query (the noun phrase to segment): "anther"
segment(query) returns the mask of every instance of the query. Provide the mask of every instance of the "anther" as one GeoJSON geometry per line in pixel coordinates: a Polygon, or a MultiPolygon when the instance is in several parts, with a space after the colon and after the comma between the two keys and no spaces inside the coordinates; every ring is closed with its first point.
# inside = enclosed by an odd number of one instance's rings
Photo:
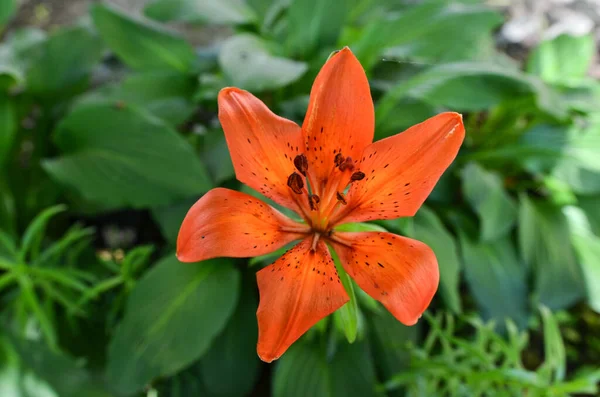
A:
{"type": "Polygon", "coordinates": [[[302,190],[304,186],[304,182],[303,181],[302,176],[295,172],[288,177],[287,184],[292,190],[293,191],[298,194],[302,194],[302,190]]]}
{"type": "Polygon", "coordinates": [[[345,161],[344,157],[341,153],[337,153],[334,159],[335,166],[337,167],[341,166],[344,162],[345,161]]]}
{"type": "Polygon", "coordinates": [[[347,203],[346,199],[344,194],[339,192],[336,192],[336,196],[337,200],[341,202],[344,205],[348,204],[347,203]]]}
{"type": "Polygon", "coordinates": [[[294,159],[294,164],[296,168],[302,175],[306,176],[306,172],[308,168],[308,162],[306,156],[303,154],[299,154],[301,155],[297,155],[294,159]]]}
{"type": "Polygon", "coordinates": [[[320,200],[319,196],[315,195],[309,195],[308,198],[308,200],[311,211],[315,211],[319,209],[319,204],[320,200]]]}
{"type": "Polygon", "coordinates": [[[355,171],[351,176],[351,181],[359,181],[363,179],[364,179],[365,175],[364,173],[360,171],[355,171]]]}
{"type": "Polygon", "coordinates": [[[351,158],[352,157],[347,157],[342,164],[339,165],[339,168],[341,171],[345,171],[347,169],[351,171],[354,169],[354,164],[351,158]]]}

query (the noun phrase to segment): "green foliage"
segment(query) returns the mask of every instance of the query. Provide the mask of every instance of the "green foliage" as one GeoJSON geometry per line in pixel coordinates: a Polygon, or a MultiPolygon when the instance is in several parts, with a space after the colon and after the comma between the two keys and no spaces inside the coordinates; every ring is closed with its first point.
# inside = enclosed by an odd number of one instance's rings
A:
{"type": "Polygon", "coordinates": [[[231,85],[253,91],[261,91],[283,87],[297,80],[306,72],[307,68],[305,63],[271,55],[266,42],[256,36],[248,34],[241,34],[232,37],[224,44],[219,56],[219,63],[228,81],[231,85]]]}
{"type": "Polygon", "coordinates": [[[195,57],[193,49],[185,40],[146,22],[134,19],[119,11],[103,4],[97,4],[92,7],[91,13],[94,23],[108,46],[128,66],[136,70],[174,70],[183,73],[190,72],[195,62],[195,57]]]}
{"type": "Polygon", "coordinates": [[[160,261],[137,285],[129,298],[124,317],[118,328],[109,347],[109,357],[107,373],[108,378],[115,389],[123,393],[133,393],[157,376],[172,375],[200,357],[206,352],[214,338],[222,329],[235,308],[238,293],[239,273],[225,260],[214,260],[195,265],[181,264],[172,255],[160,261]]]}
{"type": "Polygon", "coordinates": [[[524,64],[501,53],[493,38],[504,17],[478,0],[385,1],[365,0],[320,1],[308,0],[152,0],[135,16],[103,1],[95,2],[79,23],[43,30],[12,23],[18,1],[0,0],[0,355],[0,396],[22,397],[79,396],[213,397],[264,396],[438,396],[562,396],[597,392],[600,319],[600,84],[588,75],[597,43],[592,36],[560,36],[533,47],[524,64]],[[180,264],[174,255],[179,227],[189,207],[211,188],[221,186],[260,196],[236,181],[226,141],[218,120],[217,93],[226,85],[248,89],[277,114],[302,124],[313,80],[329,54],[348,45],[361,61],[369,80],[376,110],[376,139],[388,137],[445,110],[462,112],[467,135],[458,157],[415,217],[335,227],[339,232],[393,232],[425,242],[435,252],[440,272],[439,293],[418,325],[406,328],[350,279],[335,256],[337,270],[351,301],[315,326],[270,368],[256,356],[258,297],[254,272],[276,260],[289,247],[252,259],[211,259],[202,263],[180,264]],[[543,304],[541,322],[533,308],[543,304]]]}
{"type": "Polygon", "coordinates": [[[475,319],[466,318],[466,325],[449,315],[428,316],[427,320],[432,328],[422,347],[410,346],[412,360],[408,370],[393,377],[383,385],[387,391],[405,386],[407,396],[433,395],[440,396],[454,396],[458,395],[481,396],[493,395],[502,396],[526,395],[531,396],[566,396],[572,393],[581,393],[585,395],[593,395],[598,392],[596,384],[600,378],[600,371],[596,370],[569,380],[564,378],[565,358],[564,345],[555,319],[547,308],[541,307],[543,325],[545,360],[535,371],[526,369],[522,363],[521,354],[528,344],[529,334],[518,331],[512,322],[507,322],[508,338],[504,339],[494,332],[494,323],[484,323],[475,319]],[[465,326],[472,328],[476,334],[471,338],[465,338],[462,334],[465,326]]]}
{"type": "Polygon", "coordinates": [[[204,164],[198,160],[189,144],[171,128],[160,121],[134,107],[95,103],[79,106],[59,125],[55,135],[55,142],[63,152],[63,156],[43,162],[44,169],[58,181],[80,192],[86,199],[102,203],[108,206],[120,206],[129,205],[137,207],[155,206],[168,203],[176,199],[207,191],[210,186],[204,164]],[[172,179],[173,174],[180,175],[177,180],[172,179]]]}

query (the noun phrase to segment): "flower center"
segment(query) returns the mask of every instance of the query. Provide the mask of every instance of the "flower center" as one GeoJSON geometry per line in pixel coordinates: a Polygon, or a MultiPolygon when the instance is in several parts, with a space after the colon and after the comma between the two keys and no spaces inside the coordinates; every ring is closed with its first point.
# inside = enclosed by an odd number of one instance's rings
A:
{"type": "Polygon", "coordinates": [[[365,174],[359,170],[355,170],[357,162],[350,157],[346,157],[339,151],[335,156],[329,176],[320,180],[316,177],[316,173],[310,169],[307,157],[303,154],[298,155],[292,160],[297,170],[288,176],[287,186],[293,191],[297,204],[302,211],[302,215],[314,233],[327,235],[334,225],[330,224],[329,220],[337,208],[348,204],[345,193],[350,184],[358,182],[365,178],[365,174]]]}

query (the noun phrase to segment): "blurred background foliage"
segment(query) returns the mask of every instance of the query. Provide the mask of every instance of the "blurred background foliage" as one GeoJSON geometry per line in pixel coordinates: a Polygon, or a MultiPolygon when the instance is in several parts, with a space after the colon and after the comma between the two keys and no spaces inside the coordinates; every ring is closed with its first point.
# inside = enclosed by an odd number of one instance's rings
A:
{"type": "MultiPolygon", "coordinates": [[[[82,18],[42,29],[13,22],[20,6],[19,0],[0,0],[0,202],[0,397],[216,396],[542,396],[597,395],[600,366],[600,84],[588,72],[598,47],[592,35],[561,35],[545,40],[521,57],[510,56],[494,40],[506,16],[477,0],[431,1],[373,0],[245,0],[152,0],[134,14],[106,2],[92,2],[82,18]],[[459,156],[416,217],[356,227],[382,228],[424,241],[437,253],[441,275],[440,290],[420,324],[405,328],[355,285],[351,303],[317,325],[272,366],[260,362],[255,352],[257,293],[254,272],[274,259],[273,255],[249,260],[217,259],[195,264],[179,264],[173,249],[181,220],[192,203],[213,186],[238,187],[216,114],[216,95],[222,87],[234,85],[254,92],[276,113],[301,123],[314,77],[331,52],[348,44],[366,69],[376,107],[376,139],[390,136],[439,112],[449,110],[464,113],[467,137],[459,156]]],[[[48,18],[48,8],[34,8],[35,18],[48,18]]]]}

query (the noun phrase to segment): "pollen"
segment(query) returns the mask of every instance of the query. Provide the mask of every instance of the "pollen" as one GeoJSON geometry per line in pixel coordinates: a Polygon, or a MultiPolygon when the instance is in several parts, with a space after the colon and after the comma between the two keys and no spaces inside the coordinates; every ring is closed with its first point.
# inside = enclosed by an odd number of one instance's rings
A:
{"type": "Polygon", "coordinates": [[[288,177],[287,183],[288,187],[290,187],[294,193],[298,194],[302,194],[303,193],[304,183],[303,179],[301,175],[295,172],[288,177]]]}

